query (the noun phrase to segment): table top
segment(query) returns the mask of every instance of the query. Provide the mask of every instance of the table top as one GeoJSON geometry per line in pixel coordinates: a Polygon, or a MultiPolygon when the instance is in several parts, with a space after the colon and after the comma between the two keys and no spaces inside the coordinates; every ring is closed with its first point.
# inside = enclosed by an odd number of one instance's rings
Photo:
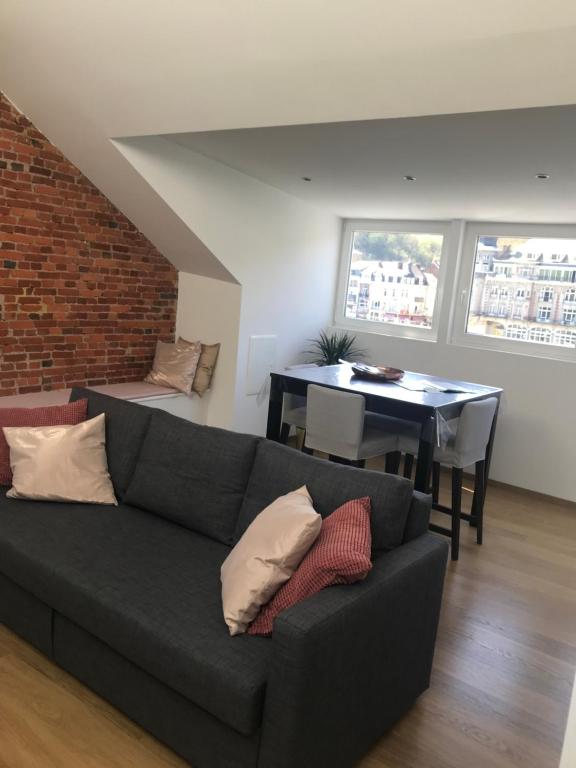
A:
{"type": "Polygon", "coordinates": [[[273,371],[271,375],[303,382],[320,385],[369,396],[374,396],[435,409],[441,409],[447,406],[463,403],[492,395],[500,395],[502,389],[469,382],[453,380],[407,371],[400,383],[370,381],[356,377],[348,364],[297,368],[279,371],[273,371]],[[413,391],[405,386],[423,386],[424,382],[447,388],[456,387],[466,391],[462,392],[437,392],[413,391]]]}

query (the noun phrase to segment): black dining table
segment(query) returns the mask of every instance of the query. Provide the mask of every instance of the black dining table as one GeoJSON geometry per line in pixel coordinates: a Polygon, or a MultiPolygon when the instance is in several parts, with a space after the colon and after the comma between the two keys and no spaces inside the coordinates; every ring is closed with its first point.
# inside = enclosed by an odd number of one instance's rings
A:
{"type": "MultiPolygon", "coordinates": [[[[366,401],[366,410],[379,414],[409,421],[420,425],[420,436],[415,479],[415,489],[428,493],[435,446],[438,438],[438,426],[442,419],[448,421],[458,417],[464,405],[469,402],[495,396],[499,402],[503,389],[464,381],[459,381],[407,371],[400,382],[391,382],[368,380],[356,376],[348,363],[328,366],[306,367],[271,372],[271,380],[267,428],[267,438],[280,442],[283,394],[292,394],[306,397],[308,384],[313,384],[363,395],[366,401]]],[[[486,453],[486,473],[489,469],[497,418],[496,412],[486,453]]]]}

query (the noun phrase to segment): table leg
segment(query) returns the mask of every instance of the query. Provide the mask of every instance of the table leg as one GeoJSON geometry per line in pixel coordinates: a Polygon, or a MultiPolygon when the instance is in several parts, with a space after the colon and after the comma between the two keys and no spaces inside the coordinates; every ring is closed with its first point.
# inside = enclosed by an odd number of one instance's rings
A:
{"type": "Polygon", "coordinates": [[[415,481],[415,490],[428,493],[430,488],[430,478],[432,467],[434,454],[436,418],[433,414],[428,420],[422,424],[419,445],[415,481]]]}
{"type": "Polygon", "coordinates": [[[268,413],[266,438],[279,442],[281,433],[282,405],[283,403],[283,392],[278,378],[272,375],[271,380],[268,413]]]}

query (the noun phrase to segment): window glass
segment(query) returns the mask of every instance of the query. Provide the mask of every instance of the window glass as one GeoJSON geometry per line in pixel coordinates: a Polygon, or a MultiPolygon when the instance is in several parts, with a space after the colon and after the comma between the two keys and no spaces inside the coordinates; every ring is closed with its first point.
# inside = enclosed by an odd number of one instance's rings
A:
{"type": "Polygon", "coordinates": [[[443,242],[443,234],[355,230],[352,234],[345,317],[354,320],[369,320],[383,323],[431,328],[435,306],[443,242]]]}
{"type": "Polygon", "coordinates": [[[576,346],[576,332],[565,330],[566,326],[576,325],[576,239],[562,238],[531,238],[511,236],[481,236],[476,238],[474,271],[466,321],[466,332],[475,335],[567,347],[576,346]]]}

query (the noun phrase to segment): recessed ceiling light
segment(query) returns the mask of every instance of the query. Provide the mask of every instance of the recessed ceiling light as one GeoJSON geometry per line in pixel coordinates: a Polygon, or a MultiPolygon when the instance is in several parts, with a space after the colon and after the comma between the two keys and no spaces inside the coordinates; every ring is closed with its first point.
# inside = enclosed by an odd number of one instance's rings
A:
{"type": "Polygon", "coordinates": [[[541,180],[547,180],[550,178],[550,174],[542,173],[537,173],[535,176],[536,179],[541,180]]]}
{"type": "Polygon", "coordinates": [[[412,182],[416,181],[416,177],[412,175],[407,175],[403,176],[403,178],[404,181],[412,182]]]}
{"type": "Polygon", "coordinates": [[[300,178],[306,182],[311,182],[311,177],[304,176],[300,178]]]}

